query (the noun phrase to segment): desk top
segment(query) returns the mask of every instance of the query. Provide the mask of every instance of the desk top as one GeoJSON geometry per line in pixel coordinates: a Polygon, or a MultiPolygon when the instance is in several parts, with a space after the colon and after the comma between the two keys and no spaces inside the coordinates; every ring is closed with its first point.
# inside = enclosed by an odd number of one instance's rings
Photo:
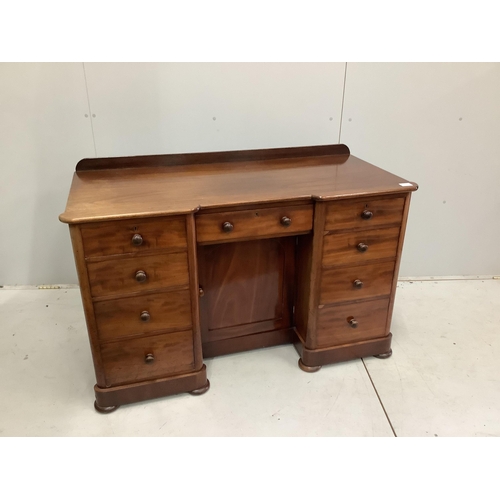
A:
{"type": "Polygon", "coordinates": [[[216,208],[240,206],[262,203],[306,201],[310,200],[325,201],[358,196],[415,191],[418,186],[351,155],[346,145],[330,145],[310,147],[167,155],[86,159],[79,162],[74,175],[65,212],[58,218],[63,222],[72,224],[126,218],[137,218],[190,213],[206,208],[216,208]]]}

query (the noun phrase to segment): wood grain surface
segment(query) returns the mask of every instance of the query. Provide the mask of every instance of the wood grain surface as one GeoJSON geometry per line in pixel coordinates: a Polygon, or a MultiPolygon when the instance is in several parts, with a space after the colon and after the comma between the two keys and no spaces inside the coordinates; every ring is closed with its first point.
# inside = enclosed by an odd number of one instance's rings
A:
{"type": "Polygon", "coordinates": [[[151,250],[172,248],[177,249],[187,248],[186,237],[185,217],[167,217],[165,218],[141,219],[86,224],[82,226],[82,236],[86,257],[96,257],[123,254],[136,254],[151,250]],[[133,235],[139,235],[143,242],[139,245],[134,245],[132,241],[133,235]]]}
{"type": "Polygon", "coordinates": [[[319,347],[340,345],[387,336],[386,323],[389,300],[388,298],[359,303],[328,306],[322,307],[319,311],[318,320],[317,343],[319,347]],[[349,323],[350,317],[359,323],[357,328],[352,328],[349,323]]]}
{"type": "Polygon", "coordinates": [[[178,331],[191,329],[191,303],[189,290],[181,290],[158,293],[147,293],[131,298],[98,301],[94,305],[100,342],[135,336],[141,336],[160,331],[178,331]],[[146,321],[141,320],[141,314],[146,312],[150,318],[146,321]]]}
{"type": "Polygon", "coordinates": [[[177,253],[152,255],[113,260],[108,260],[100,262],[89,262],[87,265],[92,297],[100,297],[122,295],[134,292],[143,292],[167,287],[184,286],[189,285],[188,270],[188,261],[186,251],[177,253]],[[135,277],[137,272],[143,270],[148,278],[143,282],[138,282],[135,277]]]}
{"type": "Polygon", "coordinates": [[[75,172],[65,212],[59,217],[62,222],[75,223],[189,213],[204,208],[238,206],[249,204],[313,199],[324,200],[413,191],[419,187],[415,184],[401,187],[405,180],[349,154],[345,147],[339,149],[332,146],[318,146],[314,156],[314,148],[305,148],[290,155],[280,154],[271,149],[254,156],[249,151],[232,161],[230,155],[225,155],[222,162],[174,164],[170,166],[166,155],[123,159],[85,160],[88,166],[93,165],[94,170],[81,169],[75,172]]]}
{"type": "Polygon", "coordinates": [[[200,284],[205,294],[200,300],[202,311],[201,315],[202,337],[204,343],[266,331],[286,328],[291,325],[292,318],[294,275],[294,251],[295,237],[286,237],[199,247],[200,265],[200,284]]]}
{"type": "Polygon", "coordinates": [[[371,198],[365,198],[350,200],[345,200],[328,203],[326,213],[325,230],[346,230],[367,229],[371,227],[383,225],[399,225],[401,222],[404,203],[404,196],[369,199],[371,198]],[[364,219],[363,212],[369,212],[372,218],[364,219]]]}
{"type": "Polygon", "coordinates": [[[123,341],[106,343],[101,346],[101,352],[105,373],[107,387],[119,384],[138,382],[142,380],[153,379],[190,371],[194,369],[194,360],[192,336],[192,331],[186,331],[123,341]],[[145,359],[148,354],[154,355],[154,361],[150,364],[145,363],[145,359]]]}
{"type": "Polygon", "coordinates": [[[362,230],[345,233],[339,233],[329,234],[324,237],[323,252],[323,266],[340,266],[352,264],[362,264],[381,259],[395,259],[397,251],[400,227],[391,227],[392,228],[362,230]],[[368,246],[367,250],[362,252],[357,249],[359,244],[364,244],[368,246]]]}
{"type": "Polygon", "coordinates": [[[197,239],[198,243],[208,243],[260,238],[264,237],[285,236],[312,231],[313,209],[312,205],[298,207],[290,206],[275,208],[232,211],[224,211],[217,213],[196,215],[196,221],[197,239]],[[234,228],[229,232],[224,232],[223,227],[224,222],[229,222],[234,228]],[[281,221],[285,217],[290,220],[290,226],[284,226],[281,221]]]}
{"type": "Polygon", "coordinates": [[[371,298],[379,296],[389,296],[391,290],[395,262],[391,261],[359,266],[353,266],[329,269],[322,270],[321,282],[320,304],[329,304],[344,301],[353,301],[371,298]],[[363,285],[359,288],[355,286],[355,280],[359,280],[363,285]]]}

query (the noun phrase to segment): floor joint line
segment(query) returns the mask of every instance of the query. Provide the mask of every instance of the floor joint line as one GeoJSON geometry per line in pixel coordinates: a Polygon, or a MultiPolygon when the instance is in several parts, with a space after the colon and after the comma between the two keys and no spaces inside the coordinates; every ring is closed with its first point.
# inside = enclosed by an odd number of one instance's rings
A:
{"type": "Polygon", "coordinates": [[[391,421],[383,404],[379,394],[376,388],[372,378],[368,370],[364,360],[362,357],[361,360],[364,366],[371,383],[376,394],[380,404],[383,410],[389,424],[394,435],[394,437],[398,437],[395,431],[391,421]]]}

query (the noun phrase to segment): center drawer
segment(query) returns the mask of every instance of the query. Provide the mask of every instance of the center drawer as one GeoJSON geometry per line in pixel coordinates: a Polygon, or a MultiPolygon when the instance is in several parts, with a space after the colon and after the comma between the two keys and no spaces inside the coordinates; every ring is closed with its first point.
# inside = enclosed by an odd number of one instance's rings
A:
{"type": "Polygon", "coordinates": [[[215,243],[253,238],[294,235],[311,231],[313,223],[313,208],[312,205],[299,206],[246,210],[196,215],[196,230],[198,243],[215,243]]]}

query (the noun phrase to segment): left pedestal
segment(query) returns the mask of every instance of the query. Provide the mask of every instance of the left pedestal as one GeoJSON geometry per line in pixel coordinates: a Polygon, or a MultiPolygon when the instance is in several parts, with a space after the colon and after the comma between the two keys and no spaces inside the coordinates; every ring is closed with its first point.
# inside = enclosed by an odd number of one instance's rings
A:
{"type": "Polygon", "coordinates": [[[97,382],[95,386],[95,410],[107,414],[121,405],[187,392],[197,395],[206,392],[209,386],[202,354],[199,320],[197,261],[193,214],[182,216],[106,221],[69,225],[97,382]]]}

